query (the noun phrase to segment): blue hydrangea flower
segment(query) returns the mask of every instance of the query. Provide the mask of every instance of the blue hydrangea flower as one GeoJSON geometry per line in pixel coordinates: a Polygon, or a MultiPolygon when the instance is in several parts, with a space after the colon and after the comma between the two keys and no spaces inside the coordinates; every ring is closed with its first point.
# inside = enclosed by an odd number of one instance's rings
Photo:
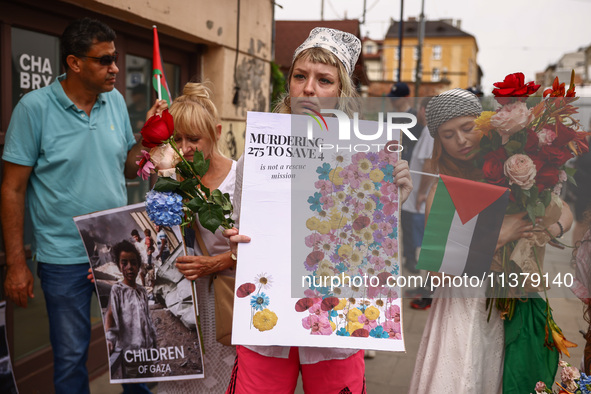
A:
{"type": "Polygon", "coordinates": [[[343,327],[336,331],[336,335],[341,336],[350,336],[350,333],[343,327]]]}
{"type": "Polygon", "coordinates": [[[319,175],[319,177],[317,177],[321,180],[329,180],[329,176],[331,169],[331,168],[330,164],[326,163],[322,164],[324,165],[318,167],[316,170],[316,171],[319,175]]]}
{"type": "Polygon", "coordinates": [[[269,304],[270,300],[268,296],[264,293],[260,293],[257,295],[253,295],[251,298],[251,303],[250,301],[251,307],[252,307],[256,310],[262,310],[266,308],[269,304]]]}
{"type": "Polygon", "coordinates": [[[581,373],[580,376],[578,383],[583,394],[590,394],[591,392],[591,376],[586,375],[585,373],[581,373]]]}
{"type": "Polygon", "coordinates": [[[378,326],[376,327],[370,331],[369,335],[372,337],[377,338],[389,338],[389,333],[385,331],[384,330],[382,326],[378,326]]]}
{"type": "Polygon", "coordinates": [[[316,192],[315,191],[314,196],[310,196],[307,201],[310,205],[310,209],[313,211],[318,211],[319,213],[322,209],[321,207],[320,198],[322,197],[322,193],[316,192]]]}
{"type": "Polygon", "coordinates": [[[160,226],[167,226],[180,225],[182,222],[183,208],[182,197],[176,193],[170,192],[160,192],[152,190],[146,194],[146,211],[151,221],[160,226]]]}

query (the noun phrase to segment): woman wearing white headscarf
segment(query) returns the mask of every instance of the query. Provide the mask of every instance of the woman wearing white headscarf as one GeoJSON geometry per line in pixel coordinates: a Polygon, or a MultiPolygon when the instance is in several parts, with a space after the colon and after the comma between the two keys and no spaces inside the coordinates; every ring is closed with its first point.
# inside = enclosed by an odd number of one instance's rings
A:
{"type": "MultiPolygon", "coordinates": [[[[228,393],[252,394],[267,393],[293,393],[301,370],[304,392],[309,393],[365,393],[365,367],[363,350],[326,348],[267,346],[237,346],[237,357],[228,393]]],[[[328,28],[321,27],[313,29],[305,42],[296,49],[291,67],[287,77],[288,91],[274,112],[297,114],[312,113],[322,108],[337,108],[352,116],[354,100],[342,98],[358,97],[351,76],[361,49],[361,44],[358,38],[351,34],[328,28]]],[[[412,188],[407,162],[401,160],[395,166],[393,174],[396,183],[400,188],[400,198],[401,204],[407,198],[412,188]]],[[[242,185],[242,158],[238,164],[236,196],[234,202],[235,212],[240,210],[240,200],[242,185]]],[[[237,235],[236,241],[245,241],[247,237],[237,235]]],[[[237,232],[228,231],[227,237],[237,232]]]]}

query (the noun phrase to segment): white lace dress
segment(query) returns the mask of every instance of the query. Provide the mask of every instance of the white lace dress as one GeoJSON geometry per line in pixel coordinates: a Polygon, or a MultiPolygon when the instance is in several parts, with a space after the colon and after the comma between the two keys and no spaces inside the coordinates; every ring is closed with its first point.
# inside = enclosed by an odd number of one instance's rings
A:
{"type": "Polygon", "coordinates": [[[486,300],[483,290],[475,294],[473,289],[459,288],[440,288],[435,291],[431,310],[422,337],[408,394],[438,394],[442,393],[467,394],[500,394],[502,390],[504,347],[504,327],[497,311],[493,310],[490,321],[487,322],[486,300]]]}
{"type": "MultiPolygon", "coordinates": [[[[196,283],[199,313],[203,337],[204,350],[203,357],[205,379],[200,379],[159,382],[157,394],[171,394],[204,393],[213,394],[224,393],[228,386],[236,354],[235,347],[222,345],[215,340],[215,319],[213,286],[209,287],[210,276],[197,279],[196,283]]],[[[216,255],[229,250],[228,241],[223,236],[219,230],[214,234],[200,227],[200,231],[205,244],[210,254],[216,255]]],[[[224,193],[229,193],[232,201],[234,193],[236,169],[236,162],[233,162],[231,170],[219,188],[224,193]]],[[[195,244],[195,254],[201,255],[199,248],[195,244]]]]}

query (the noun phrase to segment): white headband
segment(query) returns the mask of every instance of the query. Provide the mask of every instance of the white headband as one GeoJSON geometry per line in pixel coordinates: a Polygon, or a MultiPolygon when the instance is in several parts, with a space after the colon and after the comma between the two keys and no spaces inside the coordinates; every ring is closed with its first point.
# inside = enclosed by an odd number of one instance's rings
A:
{"type": "Polygon", "coordinates": [[[334,54],[341,62],[345,67],[349,75],[352,75],[353,71],[361,50],[361,42],[355,35],[338,30],[324,27],[315,27],[310,33],[309,37],[294,51],[294,60],[303,50],[315,47],[319,47],[327,50],[334,54]]]}

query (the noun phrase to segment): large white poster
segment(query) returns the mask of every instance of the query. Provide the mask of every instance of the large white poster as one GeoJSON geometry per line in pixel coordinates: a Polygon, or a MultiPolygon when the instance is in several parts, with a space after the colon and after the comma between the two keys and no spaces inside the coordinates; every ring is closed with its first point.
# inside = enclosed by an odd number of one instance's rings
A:
{"type": "Polygon", "coordinates": [[[233,328],[233,344],[332,347],[404,351],[400,291],[395,281],[400,273],[398,253],[398,226],[399,214],[398,191],[393,182],[392,171],[399,156],[397,144],[386,145],[391,140],[400,141],[400,130],[388,130],[384,123],[353,120],[347,121],[348,133],[343,131],[343,118],[259,113],[249,112],[247,119],[243,188],[240,217],[240,233],[251,236],[252,242],[239,246],[233,328]],[[373,136],[364,138],[362,133],[373,136]]]}

